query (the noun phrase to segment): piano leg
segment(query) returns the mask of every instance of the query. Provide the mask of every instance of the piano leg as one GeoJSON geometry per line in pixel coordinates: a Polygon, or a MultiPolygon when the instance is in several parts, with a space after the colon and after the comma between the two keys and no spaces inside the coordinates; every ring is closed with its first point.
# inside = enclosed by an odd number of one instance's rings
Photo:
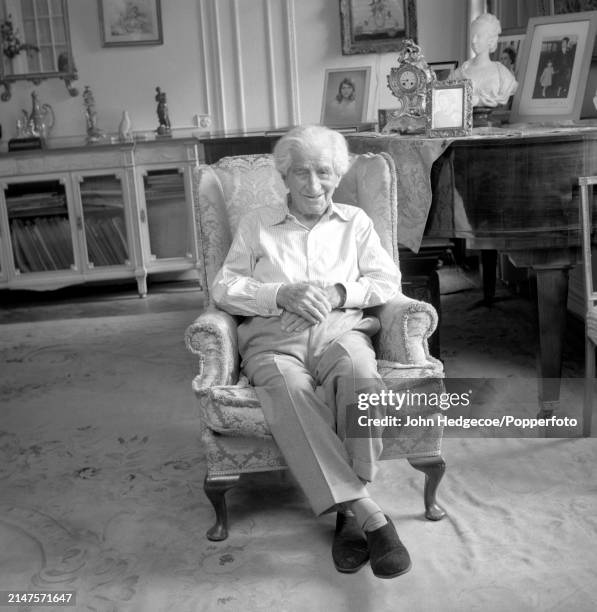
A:
{"type": "Polygon", "coordinates": [[[481,253],[482,271],[483,283],[483,303],[487,306],[491,306],[495,300],[497,260],[498,251],[494,250],[482,250],[481,253]]]}
{"type": "Polygon", "coordinates": [[[538,383],[539,391],[539,418],[551,416],[558,411],[560,394],[560,383],[567,311],[568,277],[569,267],[535,267],[537,282],[537,296],[539,343],[539,379],[538,383]]]}

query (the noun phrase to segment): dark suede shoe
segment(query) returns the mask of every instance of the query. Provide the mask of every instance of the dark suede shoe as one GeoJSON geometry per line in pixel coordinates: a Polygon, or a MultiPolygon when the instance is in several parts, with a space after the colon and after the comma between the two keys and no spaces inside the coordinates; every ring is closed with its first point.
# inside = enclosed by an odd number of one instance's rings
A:
{"type": "Polygon", "coordinates": [[[353,516],[346,516],[345,514],[338,512],[332,550],[332,555],[335,568],[342,573],[352,573],[356,572],[367,563],[369,556],[367,541],[364,533],[353,516]]]}
{"type": "Polygon", "coordinates": [[[393,578],[408,572],[411,567],[411,562],[409,554],[399,538],[393,523],[386,514],[387,524],[371,532],[366,532],[370,558],[371,567],[375,576],[379,578],[393,578]]]}

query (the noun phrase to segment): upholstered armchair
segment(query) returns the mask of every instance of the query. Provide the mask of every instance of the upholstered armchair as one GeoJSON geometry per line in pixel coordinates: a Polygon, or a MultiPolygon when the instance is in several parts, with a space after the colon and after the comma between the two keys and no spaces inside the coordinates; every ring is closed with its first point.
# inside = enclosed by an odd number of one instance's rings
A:
{"type": "MultiPolygon", "coordinates": [[[[286,469],[284,459],[269,430],[256,393],[239,369],[236,318],[216,308],[210,294],[212,282],[226,255],[239,220],[247,211],[260,206],[282,206],[286,199],[286,189],[270,155],[249,155],[224,158],[212,165],[202,165],[194,170],[193,183],[196,225],[202,260],[202,285],[206,299],[206,309],[188,328],[185,337],[187,348],[198,357],[198,372],[192,383],[197,403],[202,440],[208,465],[203,489],[215,508],[216,521],[206,534],[209,540],[223,540],[229,535],[225,493],[237,483],[241,474],[286,469]]],[[[400,294],[390,303],[376,309],[382,328],[374,339],[380,372],[390,389],[441,392],[443,388],[443,364],[430,355],[427,341],[437,325],[437,314],[431,305],[400,294]]],[[[395,167],[391,158],[385,154],[354,156],[349,170],[343,178],[334,196],[335,201],[361,206],[371,217],[385,247],[398,263],[398,249],[396,235],[398,216],[395,167]]],[[[401,410],[401,416],[425,415],[427,425],[396,428],[384,440],[383,460],[405,458],[417,469],[425,474],[424,496],[425,516],[431,520],[439,520],[446,514],[436,502],[436,489],[446,467],[440,453],[442,428],[437,421],[437,408],[417,407],[401,410]]]]}

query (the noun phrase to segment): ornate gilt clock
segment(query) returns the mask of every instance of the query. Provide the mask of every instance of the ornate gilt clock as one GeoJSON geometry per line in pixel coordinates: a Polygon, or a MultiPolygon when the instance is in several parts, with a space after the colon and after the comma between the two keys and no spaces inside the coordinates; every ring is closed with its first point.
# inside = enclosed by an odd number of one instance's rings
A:
{"type": "Polygon", "coordinates": [[[393,111],[382,132],[417,133],[426,132],[426,117],[425,112],[427,87],[435,78],[435,73],[429,68],[422,55],[420,47],[408,38],[402,42],[397,59],[398,65],[391,68],[390,73],[387,78],[389,88],[398,101],[398,106],[393,111]]]}

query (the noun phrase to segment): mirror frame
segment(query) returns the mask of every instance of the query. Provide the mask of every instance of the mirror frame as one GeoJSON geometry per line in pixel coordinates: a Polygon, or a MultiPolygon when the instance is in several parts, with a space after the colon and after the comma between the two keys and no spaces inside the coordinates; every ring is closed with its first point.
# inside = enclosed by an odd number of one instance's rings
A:
{"type": "MultiPolygon", "coordinates": [[[[72,85],[72,81],[77,80],[78,76],[74,61],[70,32],[70,24],[68,12],[67,0],[61,0],[65,25],[65,31],[66,45],[68,53],[68,70],[60,71],[14,74],[6,75],[3,71],[3,65],[0,61],[0,86],[4,86],[4,91],[0,95],[0,99],[5,102],[11,99],[11,83],[26,80],[38,85],[44,80],[56,78],[63,80],[70,95],[74,97],[79,94],[79,90],[72,85]]],[[[5,5],[3,13],[7,13],[5,5]]],[[[5,20],[8,15],[6,15],[1,18],[5,20]]]]}

